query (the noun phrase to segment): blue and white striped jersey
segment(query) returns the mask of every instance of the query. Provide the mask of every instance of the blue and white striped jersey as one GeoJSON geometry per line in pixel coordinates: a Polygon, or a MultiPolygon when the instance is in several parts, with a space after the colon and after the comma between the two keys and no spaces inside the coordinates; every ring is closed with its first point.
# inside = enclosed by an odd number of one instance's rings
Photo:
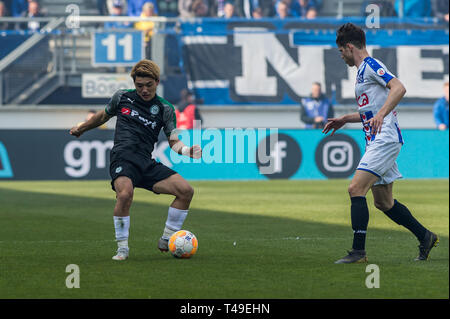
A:
{"type": "Polygon", "coordinates": [[[389,90],[386,86],[391,79],[395,77],[386,67],[382,62],[371,57],[366,57],[358,68],[355,89],[355,95],[359,110],[358,108],[363,126],[363,130],[366,136],[366,146],[376,139],[387,143],[392,142],[404,143],[399,126],[395,109],[384,118],[381,132],[376,135],[371,134],[369,125],[363,122],[375,116],[384,104],[388,96],[389,90]]]}

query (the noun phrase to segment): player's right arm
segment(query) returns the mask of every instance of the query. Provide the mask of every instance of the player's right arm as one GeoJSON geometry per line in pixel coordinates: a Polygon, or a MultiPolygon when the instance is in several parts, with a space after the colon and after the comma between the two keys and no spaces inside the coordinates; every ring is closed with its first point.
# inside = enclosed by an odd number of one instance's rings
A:
{"type": "Polygon", "coordinates": [[[70,134],[77,137],[81,136],[84,132],[97,127],[105,123],[111,118],[117,114],[119,108],[119,104],[122,96],[127,90],[119,90],[114,93],[104,110],[98,111],[93,117],[86,121],[74,127],[70,130],[70,134]]]}
{"type": "Polygon", "coordinates": [[[88,120],[76,126],[72,127],[71,131],[70,129],[70,134],[75,136],[77,137],[81,136],[84,132],[102,125],[108,121],[112,116],[105,112],[105,110],[100,110],[102,111],[99,111],[95,114],[88,120]]]}
{"type": "Polygon", "coordinates": [[[360,116],[358,112],[354,113],[347,114],[338,118],[328,118],[325,126],[322,132],[326,134],[331,130],[333,130],[331,134],[332,135],[339,129],[347,123],[356,123],[361,121],[360,116]]]}

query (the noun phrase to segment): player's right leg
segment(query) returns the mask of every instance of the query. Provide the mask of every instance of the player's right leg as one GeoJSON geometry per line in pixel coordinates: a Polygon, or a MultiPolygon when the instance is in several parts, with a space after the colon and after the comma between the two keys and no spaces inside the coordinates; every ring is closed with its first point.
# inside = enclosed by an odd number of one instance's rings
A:
{"type": "Polygon", "coordinates": [[[419,256],[414,260],[427,260],[431,249],[437,245],[439,241],[438,236],[427,229],[414,218],[408,208],[393,198],[393,183],[385,185],[381,184],[372,186],[375,207],[382,211],[392,220],[396,223],[404,227],[413,233],[417,238],[419,242],[419,256]]]}
{"type": "Polygon", "coordinates": [[[130,178],[126,176],[119,176],[114,181],[114,188],[116,192],[116,204],[114,210],[114,219],[115,235],[118,247],[116,255],[111,259],[116,260],[124,260],[128,258],[129,250],[128,243],[130,220],[129,212],[133,198],[134,190],[133,184],[130,178]]]}
{"type": "Polygon", "coordinates": [[[164,230],[162,236],[158,242],[158,249],[161,251],[168,251],[168,242],[172,234],[181,229],[182,226],[188,214],[190,203],[193,197],[194,191],[188,182],[179,174],[174,174],[166,178],[153,185],[153,191],[162,194],[168,194],[176,196],[169,208],[164,230]]]}
{"type": "Polygon", "coordinates": [[[356,170],[355,174],[348,188],[349,195],[351,200],[351,222],[354,235],[353,240],[352,250],[347,253],[349,254],[334,263],[354,263],[367,262],[367,258],[365,250],[365,244],[368,221],[369,221],[369,213],[366,198],[366,194],[371,187],[379,178],[379,177],[370,172],[362,170],[356,170]]]}

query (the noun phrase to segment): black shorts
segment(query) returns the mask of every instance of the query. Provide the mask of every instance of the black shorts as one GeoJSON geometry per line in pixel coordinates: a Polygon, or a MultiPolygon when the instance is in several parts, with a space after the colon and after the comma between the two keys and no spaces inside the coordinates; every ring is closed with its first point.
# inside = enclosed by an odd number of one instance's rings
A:
{"type": "Polygon", "coordinates": [[[125,176],[130,178],[134,187],[144,188],[157,194],[159,193],[153,191],[153,186],[158,182],[167,178],[176,173],[175,171],[160,163],[153,160],[141,161],[141,165],[132,159],[128,160],[121,158],[119,159],[112,159],[110,166],[111,185],[113,190],[115,191],[114,182],[119,176],[125,176]]]}

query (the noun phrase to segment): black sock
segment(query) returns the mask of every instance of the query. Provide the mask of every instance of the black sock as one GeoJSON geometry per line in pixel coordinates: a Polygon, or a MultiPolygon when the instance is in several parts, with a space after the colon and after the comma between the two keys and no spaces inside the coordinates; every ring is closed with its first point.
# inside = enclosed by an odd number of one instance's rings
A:
{"type": "Polygon", "coordinates": [[[427,229],[422,226],[412,215],[406,206],[402,205],[401,203],[394,199],[394,206],[389,210],[384,212],[389,218],[398,224],[403,226],[412,232],[416,236],[419,241],[423,240],[426,233],[427,229]]]}
{"type": "Polygon", "coordinates": [[[351,216],[352,228],[354,232],[353,245],[353,250],[365,250],[365,245],[366,234],[369,218],[369,213],[367,203],[365,197],[351,197],[351,216]]]}

